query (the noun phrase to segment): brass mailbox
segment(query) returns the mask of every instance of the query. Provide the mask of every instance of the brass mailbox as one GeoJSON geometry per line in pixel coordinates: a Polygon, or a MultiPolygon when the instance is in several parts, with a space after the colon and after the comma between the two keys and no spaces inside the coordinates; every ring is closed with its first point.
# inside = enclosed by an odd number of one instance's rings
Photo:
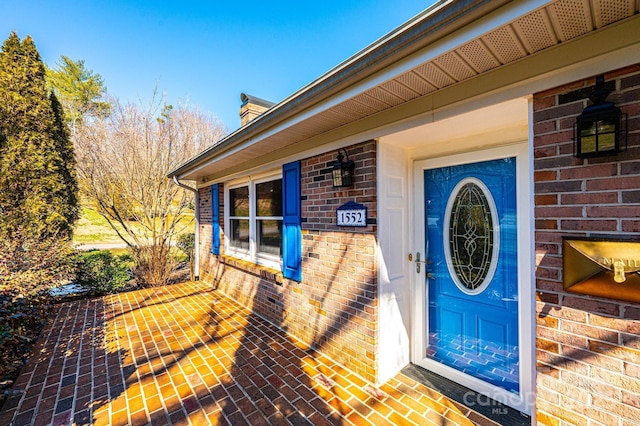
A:
{"type": "Polygon", "coordinates": [[[568,291],[596,296],[635,302],[640,302],[640,241],[636,241],[617,237],[578,238],[566,237],[563,240],[563,279],[564,289],[568,291]]]}

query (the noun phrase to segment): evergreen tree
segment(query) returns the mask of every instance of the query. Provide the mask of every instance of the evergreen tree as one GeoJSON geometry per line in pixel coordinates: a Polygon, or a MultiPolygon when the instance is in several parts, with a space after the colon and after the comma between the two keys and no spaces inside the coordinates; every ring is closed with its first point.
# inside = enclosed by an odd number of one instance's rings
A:
{"type": "Polygon", "coordinates": [[[72,227],[78,216],[77,184],[73,149],[60,104],[54,96],[49,96],[45,83],[45,69],[32,39],[28,37],[21,41],[14,31],[4,42],[0,51],[0,383],[14,369],[29,340],[46,321],[48,309],[48,290],[69,276],[72,227]]]}
{"type": "Polygon", "coordinates": [[[46,70],[47,81],[53,91],[58,97],[63,106],[68,123],[73,131],[87,119],[105,116],[111,111],[111,104],[103,100],[106,92],[102,77],[86,67],[83,60],[73,60],[63,55],[55,68],[46,70]]]}
{"type": "Polygon", "coordinates": [[[33,41],[29,35],[21,41],[14,31],[4,43],[0,54],[0,238],[5,239],[27,238],[43,240],[69,240],[79,211],[77,192],[78,192],[73,149],[60,104],[55,97],[49,95],[45,82],[45,68],[33,41]]]}

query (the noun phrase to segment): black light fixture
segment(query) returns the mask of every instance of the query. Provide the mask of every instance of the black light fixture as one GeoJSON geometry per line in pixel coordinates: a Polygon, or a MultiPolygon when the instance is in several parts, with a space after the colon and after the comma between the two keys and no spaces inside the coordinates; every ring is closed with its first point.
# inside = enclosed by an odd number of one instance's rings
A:
{"type": "Polygon", "coordinates": [[[332,171],[332,175],[333,187],[335,188],[351,186],[353,185],[353,177],[355,165],[353,161],[349,159],[348,153],[343,149],[341,148],[338,150],[337,161],[333,163],[332,171]],[[343,162],[344,157],[340,151],[341,150],[346,154],[347,160],[343,162]]]}
{"type": "Polygon", "coordinates": [[[627,114],[622,114],[620,109],[611,102],[605,100],[613,90],[606,87],[604,81],[604,76],[598,76],[592,92],[589,97],[593,104],[586,107],[578,117],[574,128],[575,156],[579,158],[591,158],[616,154],[626,150],[627,120],[627,114]]]}

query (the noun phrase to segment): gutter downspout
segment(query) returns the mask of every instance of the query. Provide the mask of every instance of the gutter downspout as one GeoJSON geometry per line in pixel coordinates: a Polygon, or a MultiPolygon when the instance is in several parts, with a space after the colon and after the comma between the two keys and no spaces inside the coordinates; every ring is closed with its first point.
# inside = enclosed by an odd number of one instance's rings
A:
{"type": "Polygon", "coordinates": [[[194,210],[195,222],[194,245],[194,254],[195,258],[194,265],[194,276],[195,282],[199,280],[200,261],[199,256],[200,251],[199,238],[199,196],[199,192],[195,189],[188,186],[180,182],[179,181],[175,174],[173,177],[173,182],[177,185],[182,188],[190,191],[194,193],[194,210]]]}

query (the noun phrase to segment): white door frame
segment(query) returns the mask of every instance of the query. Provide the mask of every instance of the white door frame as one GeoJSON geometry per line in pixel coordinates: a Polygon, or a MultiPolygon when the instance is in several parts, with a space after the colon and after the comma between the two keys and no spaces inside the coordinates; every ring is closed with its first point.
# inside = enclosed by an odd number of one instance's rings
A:
{"type": "MultiPolygon", "coordinates": [[[[411,361],[416,364],[459,383],[504,404],[531,415],[535,404],[535,285],[533,270],[532,180],[529,148],[526,142],[466,153],[414,161],[413,166],[413,237],[413,255],[419,251],[424,260],[426,241],[425,233],[424,190],[424,170],[428,169],[516,156],[517,225],[518,249],[518,311],[519,363],[520,390],[519,394],[512,393],[460,372],[433,360],[425,359],[426,333],[428,329],[427,304],[427,292],[425,268],[421,266],[419,274],[414,265],[412,269],[412,330],[411,361]]],[[[484,398],[480,401],[464,400],[470,404],[488,403],[484,398]]]]}

